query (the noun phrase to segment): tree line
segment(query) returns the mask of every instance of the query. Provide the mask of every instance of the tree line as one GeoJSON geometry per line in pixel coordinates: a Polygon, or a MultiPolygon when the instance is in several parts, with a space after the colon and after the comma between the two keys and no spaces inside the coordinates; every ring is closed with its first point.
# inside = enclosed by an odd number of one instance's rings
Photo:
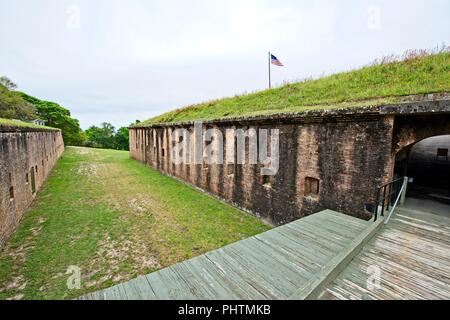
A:
{"type": "Polygon", "coordinates": [[[122,127],[117,130],[109,123],[105,122],[98,126],[92,126],[88,128],[85,132],[86,136],[86,141],[85,146],[90,147],[97,148],[101,148],[123,150],[129,150],[129,132],[128,127],[122,127]]]}
{"type": "Polygon", "coordinates": [[[129,149],[128,127],[122,127],[117,130],[109,123],[105,122],[98,126],[92,126],[84,131],[81,128],[78,120],[72,117],[69,110],[54,102],[42,100],[17,90],[17,85],[5,76],[0,76],[0,118],[15,119],[30,122],[37,119],[44,120],[47,126],[61,129],[64,141],[66,145],[125,150],[129,149]]]}

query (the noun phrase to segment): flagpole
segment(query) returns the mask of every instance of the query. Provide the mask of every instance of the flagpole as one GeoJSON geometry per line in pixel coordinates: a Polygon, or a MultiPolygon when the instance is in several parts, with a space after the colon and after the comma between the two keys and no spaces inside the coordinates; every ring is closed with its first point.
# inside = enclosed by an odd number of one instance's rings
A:
{"type": "Polygon", "coordinates": [[[269,89],[271,89],[271,54],[269,50],[268,57],[268,63],[269,79],[269,89]]]}

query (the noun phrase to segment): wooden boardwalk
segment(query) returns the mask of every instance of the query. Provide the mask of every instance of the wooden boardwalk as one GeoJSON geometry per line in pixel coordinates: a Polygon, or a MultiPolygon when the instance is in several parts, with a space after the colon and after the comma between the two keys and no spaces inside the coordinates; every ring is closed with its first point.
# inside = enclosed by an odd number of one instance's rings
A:
{"type": "Polygon", "coordinates": [[[333,268],[332,263],[341,252],[346,252],[348,248],[372,223],[328,210],[326,210],[255,236],[232,244],[194,258],[101,291],[88,294],[79,299],[147,299],[181,299],[194,300],[217,299],[286,299],[297,296],[299,291],[324,271],[333,268]]]}
{"type": "Polygon", "coordinates": [[[398,208],[394,217],[366,246],[337,278],[327,286],[319,296],[323,299],[450,299],[450,218],[403,208],[398,208]],[[373,272],[374,266],[380,269],[379,286],[367,286],[370,275],[368,268],[373,272]]]}

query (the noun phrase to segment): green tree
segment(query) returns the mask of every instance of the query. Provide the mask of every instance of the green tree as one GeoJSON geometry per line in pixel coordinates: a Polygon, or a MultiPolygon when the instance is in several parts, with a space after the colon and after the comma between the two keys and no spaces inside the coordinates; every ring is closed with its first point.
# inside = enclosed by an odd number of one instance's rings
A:
{"type": "Polygon", "coordinates": [[[46,125],[61,129],[64,141],[66,145],[83,145],[86,141],[86,136],[80,127],[78,120],[71,117],[70,111],[56,103],[48,101],[41,100],[21,92],[17,92],[23,99],[35,107],[38,117],[46,121],[46,125]]]}
{"type": "Polygon", "coordinates": [[[90,147],[123,150],[129,150],[129,132],[128,127],[121,127],[116,131],[114,127],[109,123],[105,122],[98,126],[92,126],[88,128],[85,132],[87,139],[86,146],[90,147]]]}
{"type": "Polygon", "coordinates": [[[0,85],[2,85],[8,89],[8,90],[12,91],[16,89],[17,87],[17,85],[8,78],[5,76],[1,76],[0,79],[0,85]]]}
{"type": "Polygon", "coordinates": [[[116,145],[115,140],[115,128],[109,123],[103,122],[100,127],[92,126],[85,131],[87,138],[86,146],[97,148],[115,149],[116,145]]]}
{"type": "Polygon", "coordinates": [[[61,126],[63,137],[65,136],[65,140],[67,145],[79,146],[83,146],[85,145],[87,141],[87,137],[85,132],[80,128],[79,120],[72,118],[68,117],[70,118],[67,118],[65,123],[61,126]]]}
{"type": "Polygon", "coordinates": [[[26,121],[38,118],[37,117],[36,110],[34,106],[21,97],[17,92],[11,91],[17,87],[12,81],[5,77],[0,77],[0,117],[2,118],[23,120],[26,121]]]}
{"type": "Polygon", "coordinates": [[[115,135],[115,148],[119,150],[129,150],[129,131],[128,127],[123,127],[119,128],[115,135]]]}

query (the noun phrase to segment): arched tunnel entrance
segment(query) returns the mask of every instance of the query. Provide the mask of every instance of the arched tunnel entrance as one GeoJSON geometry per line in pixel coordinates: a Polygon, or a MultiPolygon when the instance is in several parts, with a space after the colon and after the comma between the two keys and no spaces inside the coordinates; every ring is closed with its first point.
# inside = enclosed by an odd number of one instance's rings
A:
{"type": "Polygon", "coordinates": [[[450,217],[450,135],[441,135],[427,138],[403,148],[396,155],[394,171],[394,177],[408,176],[410,180],[408,184],[406,206],[412,209],[423,210],[433,213],[450,217]]]}

